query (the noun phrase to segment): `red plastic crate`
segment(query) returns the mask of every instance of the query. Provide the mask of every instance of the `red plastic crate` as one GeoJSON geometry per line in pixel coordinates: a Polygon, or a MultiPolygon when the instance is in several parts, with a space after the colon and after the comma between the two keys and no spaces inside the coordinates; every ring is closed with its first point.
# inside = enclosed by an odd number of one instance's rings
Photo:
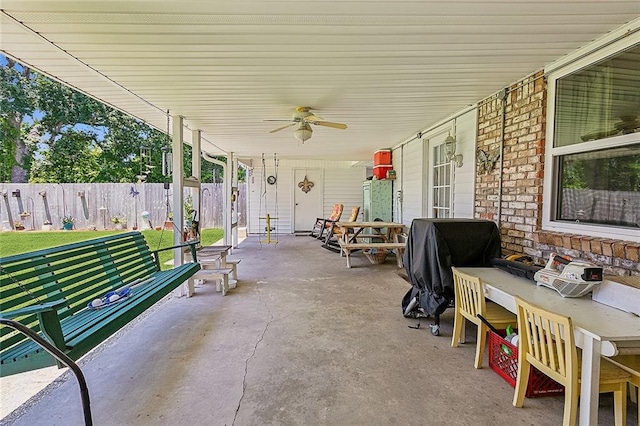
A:
{"type": "Polygon", "coordinates": [[[392,151],[389,149],[382,149],[384,150],[379,150],[374,152],[374,166],[391,164],[391,159],[392,151]]]}
{"type": "MultiPolygon", "coordinates": [[[[502,338],[506,334],[502,331],[502,336],[497,334],[489,330],[488,346],[489,344],[489,366],[508,383],[515,388],[518,365],[518,348],[502,338]]],[[[525,396],[528,398],[545,396],[564,395],[564,386],[545,375],[532,366],[525,396]]]]}
{"type": "Polygon", "coordinates": [[[393,170],[393,166],[391,165],[377,165],[373,167],[373,175],[378,179],[386,179],[387,175],[387,171],[393,170]]]}

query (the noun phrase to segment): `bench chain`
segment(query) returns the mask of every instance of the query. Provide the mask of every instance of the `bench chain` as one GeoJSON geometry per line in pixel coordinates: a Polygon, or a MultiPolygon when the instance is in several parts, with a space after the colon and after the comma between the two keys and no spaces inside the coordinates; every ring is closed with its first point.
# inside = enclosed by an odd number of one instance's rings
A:
{"type": "Polygon", "coordinates": [[[33,299],[39,303],[40,304],[44,303],[37,296],[33,295],[29,289],[22,283],[18,280],[13,277],[10,273],[0,266],[0,271],[8,277],[9,277],[12,282],[16,284],[26,293],[33,299]]]}

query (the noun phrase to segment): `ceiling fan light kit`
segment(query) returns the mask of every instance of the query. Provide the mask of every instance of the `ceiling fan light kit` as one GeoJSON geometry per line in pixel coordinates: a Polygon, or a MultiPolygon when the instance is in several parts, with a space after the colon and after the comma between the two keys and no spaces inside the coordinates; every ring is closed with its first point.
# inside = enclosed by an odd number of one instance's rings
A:
{"type": "Polygon", "coordinates": [[[311,138],[313,132],[311,128],[307,122],[301,122],[298,127],[294,132],[294,137],[303,143],[307,140],[311,138]]]}
{"type": "Polygon", "coordinates": [[[316,116],[310,112],[311,108],[309,107],[304,107],[298,106],[295,110],[290,120],[264,120],[267,121],[289,121],[293,123],[272,130],[268,133],[274,133],[293,126],[298,125],[294,133],[294,137],[303,143],[307,140],[311,138],[313,131],[311,128],[310,124],[327,127],[339,129],[343,130],[347,128],[347,124],[324,121],[324,119],[316,116]]]}

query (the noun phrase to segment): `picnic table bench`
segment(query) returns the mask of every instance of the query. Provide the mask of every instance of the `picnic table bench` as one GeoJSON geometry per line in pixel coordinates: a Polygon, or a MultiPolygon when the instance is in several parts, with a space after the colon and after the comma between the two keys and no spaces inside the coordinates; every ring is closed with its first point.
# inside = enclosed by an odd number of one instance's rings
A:
{"type": "Polygon", "coordinates": [[[405,243],[389,242],[361,242],[345,243],[339,240],[339,245],[341,249],[346,255],[347,267],[351,269],[350,255],[351,251],[358,250],[374,249],[375,250],[394,250],[396,253],[396,262],[398,267],[402,269],[402,251],[405,247],[405,243]]]}
{"type": "Polygon", "coordinates": [[[336,225],[342,229],[341,237],[338,241],[341,253],[341,255],[346,255],[347,267],[351,268],[350,256],[352,251],[359,250],[386,250],[395,251],[397,266],[402,269],[402,255],[405,247],[405,243],[399,241],[399,236],[404,230],[404,225],[400,223],[379,221],[371,222],[337,222],[336,225]],[[374,233],[362,233],[366,230],[372,231],[374,233]]]}
{"type": "MultiPolygon", "coordinates": [[[[181,264],[169,270],[161,270],[157,252],[188,246],[192,249],[192,257],[196,260],[195,241],[151,252],[141,232],[128,232],[6,257],[0,259],[0,318],[16,320],[43,336],[72,359],[76,360],[127,324],[196,273],[201,268],[197,262],[181,264]],[[119,293],[129,295],[111,303],[108,301],[97,309],[89,304],[98,299],[104,300],[105,294],[124,289],[129,291],[119,293]]],[[[0,377],[54,365],[55,359],[31,340],[3,325],[0,329],[0,377]]]]}

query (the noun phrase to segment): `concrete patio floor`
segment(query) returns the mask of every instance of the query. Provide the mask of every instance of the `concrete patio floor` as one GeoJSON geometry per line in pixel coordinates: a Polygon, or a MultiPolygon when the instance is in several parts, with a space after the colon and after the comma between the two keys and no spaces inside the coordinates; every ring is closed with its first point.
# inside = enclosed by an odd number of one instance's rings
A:
{"type": "MultiPolygon", "coordinates": [[[[562,423],[563,397],[529,398],[522,409],[512,407],[513,389],[485,365],[484,369],[474,370],[474,327],[467,330],[468,343],[458,348],[451,348],[452,309],[443,314],[441,336],[432,336],[426,326],[431,320],[423,320],[421,329],[411,329],[418,321],[401,317],[400,300],[410,286],[398,275],[393,255],[383,265],[371,265],[361,253],[353,254],[351,269],[347,269],[345,259],[320,247],[320,241],[307,237],[280,236],[278,245],[259,245],[255,236],[244,240],[230,257],[240,259],[238,286],[224,298],[210,282],[199,286],[194,297],[170,297],[101,347],[81,364],[90,388],[92,415],[96,425],[370,425],[558,425],[562,423]]],[[[79,392],[75,379],[67,374],[68,379],[46,389],[31,402],[3,420],[1,424],[32,425],[83,425],[79,392]]],[[[599,424],[613,424],[612,398],[602,395],[599,424]]],[[[630,404],[628,424],[637,424],[634,404],[630,404]]]]}

